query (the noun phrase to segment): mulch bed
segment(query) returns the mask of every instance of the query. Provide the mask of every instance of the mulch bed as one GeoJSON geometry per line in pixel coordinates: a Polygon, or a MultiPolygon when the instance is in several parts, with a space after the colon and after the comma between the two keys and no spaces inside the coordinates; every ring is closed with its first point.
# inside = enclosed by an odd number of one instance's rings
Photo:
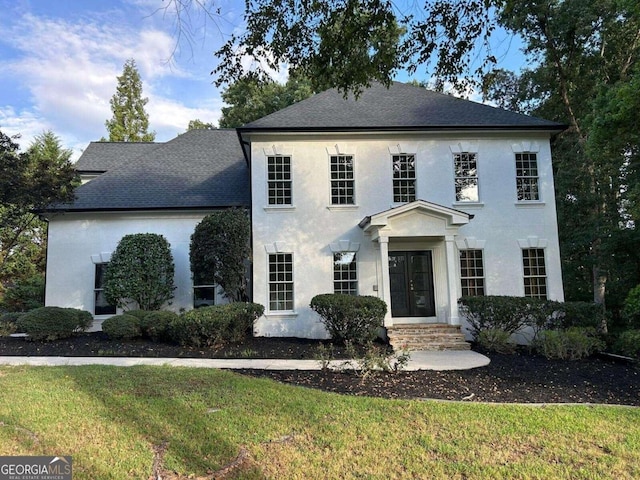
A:
{"type": "MultiPolygon", "coordinates": [[[[412,372],[402,371],[394,374],[374,373],[364,378],[352,371],[339,372],[325,371],[267,371],[246,369],[238,372],[246,375],[270,378],[281,382],[343,394],[405,399],[425,398],[476,402],[539,403],[598,403],[640,406],[640,369],[637,364],[596,357],[578,361],[554,361],[522,350],[512,355],[481,352],[492,360],[488,366],[465,371],[424,371],[412,372]]],[[[313,359],[317,358],[319,341],[287,338],[252,338],[242,344],[218,350],[186,348],[175,345],[144,340],[112,341],[101,333],[89,333],[54,342],[43,343],[14,338],[0,338],[0,355],[49,356],[106,356],[204,358],[270,358],[313,359]]],[[[336,348],[335,353],[337,358],[345,358],[344,349],[336,348]]]]}

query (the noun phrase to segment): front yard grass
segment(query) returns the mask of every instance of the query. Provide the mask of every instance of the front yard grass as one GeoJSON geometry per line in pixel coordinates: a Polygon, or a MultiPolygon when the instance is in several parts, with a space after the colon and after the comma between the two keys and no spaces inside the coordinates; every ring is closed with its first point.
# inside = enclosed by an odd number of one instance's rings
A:
{"type": "Polygon", "coordinates": [[[0,455],[73,455],[74,479],[146,479],[162,470],[163,478],[213,478],[214,473],[231,464],[226,478],[264,479],[404,478],[543,479],[640,478],[640,409],[624,407],[556,406],[543,407],[390,400],[343,396],[246,377],[226,371],[164,367],[129,367],[88,366],[84,367],[0,367],[0,455]],[[177,472],[181,477],[171,477],[167,472],[177,472]]]}

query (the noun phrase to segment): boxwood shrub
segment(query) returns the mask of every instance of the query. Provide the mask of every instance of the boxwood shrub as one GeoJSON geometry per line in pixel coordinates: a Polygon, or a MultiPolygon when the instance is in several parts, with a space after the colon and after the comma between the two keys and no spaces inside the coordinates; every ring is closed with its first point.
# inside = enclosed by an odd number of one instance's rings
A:
{"type": "Polygon", "coordinates": [[[333,340],[337,342],[350,342],[356,344],[363,345],[374,340],[377,336],[379,327],[383,325],[384,317],[387,311],[387,305],[383,300],[372,296],[354,296],[342,294],[321,294],[313,297],[309,306],[320,315],[322,322],[333,340]]]}
{"type": "Polygon", "coordinates": [[[172,339],[183,345],[196,347],[211,346],[215,347],[234,342],[240,342],[252,334],[254,321],[261,316],[265,309],[261,304],[237,302],[233,303],[199,308],[184,313],[170,323],[169,334],[172,339]]]}
{"type": "Polygon", "coordinates": [[[116,315],[104,320],[102,324],[102,331],[113,339],[130,339],[142,336],[141,322],[138,317],[124,313],[126,314],[116,315]]]}
{"type": "Polygon", "coordinates": [[[140,324],[142,335],[149,338],[154,341],[163,341],[170,340],[169,325],[180,317],[176,313],[169,311],[151,311],[149,312],[144,312],[146,315],[140,317],[140,324]]]}
{"type": "Polygon", "coordinates": [[[42,307],[30,311],[21,316],[17,322],[17,327],[18,331],[27,333],[29,340],[41,340],[50,341],[70,337],[76,332],[84,331],[91,326],[93,319],[89,312],[71,308],[51,307],[42,307]]]}

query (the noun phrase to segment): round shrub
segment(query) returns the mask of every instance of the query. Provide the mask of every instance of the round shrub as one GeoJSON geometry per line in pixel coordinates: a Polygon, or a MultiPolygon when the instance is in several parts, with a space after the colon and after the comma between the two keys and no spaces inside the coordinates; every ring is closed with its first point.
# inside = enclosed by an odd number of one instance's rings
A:
{"type": "Polygon", "coordinates": [[[636,329],[628,330],[620,334],[613,346],[614,352],[622,355],[634,357],[640,357],[640,330],[636,329]]]}
{"type": "Polygon", "coordinates": [[[170,339],[169,326],[179,317],[176,313],[169,311],[154,311],[150,312],[145,312],[146,314],[140,322],[142,333],[142,335],[148,337],[154,341],[162,341],[170,339]]]}
{"type": "Polygon", "coordinates": [[[92,319],[91,314],[78,309],[55,307],[42,307],[26,313],[20,317],[17,323],[17,329],[27,334],[29,339],[34,340],[44,340],[48,341],[55,340],[72,336],[76,332],[83,331],[91,325],[92,319]]]}
{"type": "Polygon", "coordinates": [[[574,360],[585,358],[597,352],[601,351],[605,348],[605,344],[601,339],[597,337],[596,330],[592,328],[587,328],[573,327],[566,330],[546,330],[541,332],[537,338],[534,345],[537,351],[549,359],[574,360]]]}
{"type": "Polygon", "coordinates": [[[182,314],[170,324],[169,333],[171,339],[183,345],[199,347],[208,346],[217,347],[228,343],[239,342],[245,339],[251,334],[254,321],[264,312],[264,307],[258,304],[237,302],[229,304],[209,306],[191,310],[182,314]]]}
{"type": "Polygon", "coordinates": [[[140,325],[140,321],[137,317],[124,313],[126,314],[116,315],[104,320],[102,324],[102,331],[113,339],[130,339],[142,336],[142,331],[140,325]]]}
{"type": "Polygon", "coordinates": [[[387,307],[384,301],[376,297],[370,296],[355,296],[340,294],[320,294],[312,298],[310,307],[320,315],[322,322],[333,340],[339,342],[350,342],[356,344],[363,345],[374,340],[377,336],[379,327],[383,325],[384,317],[387,311],[387,307]]]}

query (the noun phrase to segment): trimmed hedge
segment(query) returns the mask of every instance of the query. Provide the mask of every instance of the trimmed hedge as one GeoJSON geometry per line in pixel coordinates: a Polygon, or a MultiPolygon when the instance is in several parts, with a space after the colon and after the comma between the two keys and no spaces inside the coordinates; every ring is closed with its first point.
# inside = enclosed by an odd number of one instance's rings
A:
{"type": "Polygon", "coordinates": [[[387,305],[383,300],[372,296],[354,296],[342,294],[321,294],[313,297],[309,306],[320,315],[322,322],[333,340],[340,342],[349,342],[362,345],[372,341],[377,337],[379,328],[383,325],[384,317],[387,311],[387,305]]]}
{"type": "Polygon", "coordinates": [[[22,332],[27,333],[29,340],[43,340],[48,341],[55,340],[72,336],[76,332],[84,331],[91,326],[93,319],[90,313],[79,309],[55,307],[42,307],[26,313],[17,320],[17,329],[22,332]]]}
{"type": "Polygon", "coordinates": [[[126,314],[116,315],[104,320],[102,324],[102,331],[113,339],[130,339],[142,336],[141,322],[139,318],[125,313],[126,314]]]}
{"type": "Polygon", "coordinates": [[[252,334],[254,321],[264,313],[264,306],[254,303],[244,303],[239,302],[199,308],[184,313],[172,321],[169,327],[169,334],[172,339],[182,345],[200,347],[206,346],[213,347],[235,342],[240,342],[252,334]]]}
{"type": "Polygon", "coordinates": [[[605,314],[602,306],[593,303],[583,302],[557,302],[525,297],[497,296],[478,296],[474,297],[463,297],[459,299],[460,312],[467,320],[471,327],[470,332],[476,341],[481,332],[489,330],[501,330],[506,332],[510,335],[517,332],[525,327],[532,327],[536,335],[540,332],[546,330],[563,330],[576,327],[600,330],[605,323],[605,314]]]}

